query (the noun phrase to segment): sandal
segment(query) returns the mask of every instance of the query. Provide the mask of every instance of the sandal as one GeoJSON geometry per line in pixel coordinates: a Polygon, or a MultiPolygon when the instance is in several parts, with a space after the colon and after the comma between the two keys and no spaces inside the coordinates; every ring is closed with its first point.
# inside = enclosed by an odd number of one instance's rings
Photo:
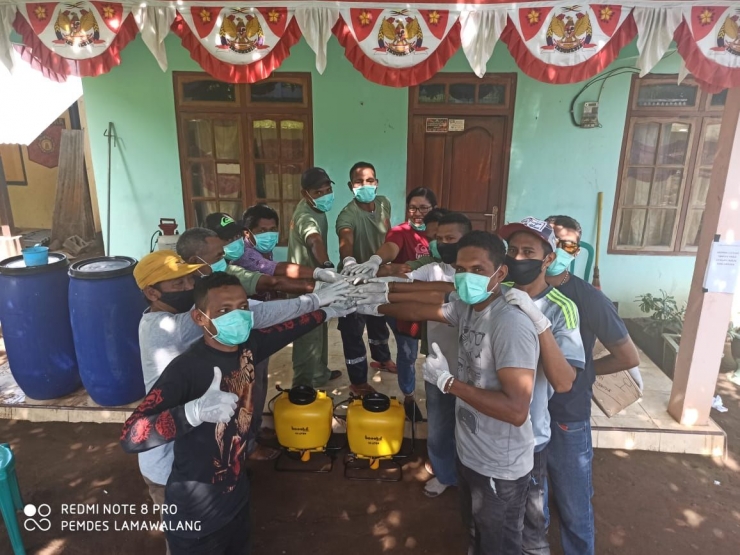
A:
{"type": "Polygon", "coordinates": [[[370,363],[370,367],[377,370],[384,371],[394,374],[397,374],[397,365],[391,360],[383,362],[374,361],[370,363]]]}

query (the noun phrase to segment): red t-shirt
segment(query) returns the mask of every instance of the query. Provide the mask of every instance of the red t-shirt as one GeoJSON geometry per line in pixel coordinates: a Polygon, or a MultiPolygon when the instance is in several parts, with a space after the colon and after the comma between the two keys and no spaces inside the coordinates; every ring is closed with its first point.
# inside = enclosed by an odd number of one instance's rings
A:
{"type": "Polygon", "coordinates": [[[399,248],[399,254],[392,263],[402,264],[429,255],[428,240],[423,232],[419,232],[412,228],[408,222],[405,222],[392,228],[388,233],[385,241],[395,243],[399,248]]]}

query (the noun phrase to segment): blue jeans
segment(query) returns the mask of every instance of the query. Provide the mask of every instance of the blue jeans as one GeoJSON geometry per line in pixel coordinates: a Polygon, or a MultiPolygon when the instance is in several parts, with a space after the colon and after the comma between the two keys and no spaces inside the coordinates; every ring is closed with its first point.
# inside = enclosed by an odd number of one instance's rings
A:
{"type": "Polygon", "coordinates": [[[404,395],[412,395],[415,390],[415,365],[418,355],[419,340],[397,332],[396,318],[387,317],[388,324],[394,334],[397,344],[397,376],[399,387],[404,395]]]}
{"type": "Polygon", "coordinates": [[[591,499],[593,495],[592,474],[593,453],[590,420],[571,422],[558,422],[553,419],[551,423],[552,434],[548,449],[547,464],[549,476],[549,481],[560,516],[561,541],[564,555],[593,555],[595,539],[594,515],[591,499]]]}
{"type": "Polygon", "coordinates": [[[455,430],[455,396],[442,393],[436,385],[425,381],[427,416],[427,449],[430,461],[436,477],[443,485],[452,486],[457,484],[455,430]]]}
{"type": "Polygon", "coordinates": [[[548,448],[547,443],[543,449],[534,452],[534,465],[531,475],[525,513],[522,543],[522,555],[550,555],[550,550],[547,535],[549,521],[547,475],[548,448]]]}

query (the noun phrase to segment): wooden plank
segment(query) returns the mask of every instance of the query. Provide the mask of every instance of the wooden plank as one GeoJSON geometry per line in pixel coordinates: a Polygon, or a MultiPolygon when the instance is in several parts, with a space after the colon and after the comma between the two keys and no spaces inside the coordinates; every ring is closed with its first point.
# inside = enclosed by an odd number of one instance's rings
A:
{"type": "Polygon", "coordinates": [[[84,132],[80,130],[63,130],[60,143],[60,152],[57,182],[56,198],[52,222],[51,241],[58,241],[62,243],[69,237],[76,235],[87,241],[93,240],[95,236],[95,228],[90,193],[84,161],[84,132]]]}
{"type": "Polygon", "coordinates": [[[3,166],[2,158],[0,158],[0,225],[4,225],[9,226],[10,230],[14,229],[14,224],[11,206],[3,166]]]}

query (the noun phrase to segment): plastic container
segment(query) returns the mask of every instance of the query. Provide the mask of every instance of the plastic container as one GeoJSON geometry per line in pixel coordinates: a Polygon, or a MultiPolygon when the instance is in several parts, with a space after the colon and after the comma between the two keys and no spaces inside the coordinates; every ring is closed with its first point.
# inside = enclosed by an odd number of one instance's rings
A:
{"type": "Polygon", "coordinates": [[[81,379],[92,400],[103,406],[118,406],[128,404],[142,398],[145,393],[138,338],[138,325],[147,304],[133,277],[133,270],[137,261],[127,257],[98,257],[74,263],[69,270],[70,281],[69,296],[70,318],[81,379]]]}
{"type": "MultiPolygon", "coordinates": [[[[316,391],[311,388],[300,386],[289,391],[283,391],[274,403],[274,419],[277,438],[280,445],[292,451],[309,452],[323,451],[331,437],[332,429],[333,405],[332,400],[327,395],[325,391],[316,391]]],[[[304,460],[308,460],[309,456],[304,456],[304,460]]]]}
{"type": "Polygon", "coordinates": [[[0,320],[11,373],[21,389],[28,397],[39,400],[48,400],[65,396],[80,388],[81,384],[70,322],[68,299],[69,278],[67,274],[69,263],[64,254],[52,253],[48,255],[48,264],[37,266],[27,266],[22,255],[0,261],[0,320]]]}
{"type": "Polygon", "coordinates": [[[400,450],[403,442],[405,419],[405,412],[403,406],[398,400],[376,393],[367,395],[362,399],[354,399],[349,403],[347,411],[347,437],[350,451],[360,458],[387,458],[397,454],[400,450]]]}
{"type": "Polygon", "coordinates": [[[49,263],[49,251],[48,247],[40,246],[23,248],[21,252],[26,267],[32,267],[46,265],[49,263]]]}

